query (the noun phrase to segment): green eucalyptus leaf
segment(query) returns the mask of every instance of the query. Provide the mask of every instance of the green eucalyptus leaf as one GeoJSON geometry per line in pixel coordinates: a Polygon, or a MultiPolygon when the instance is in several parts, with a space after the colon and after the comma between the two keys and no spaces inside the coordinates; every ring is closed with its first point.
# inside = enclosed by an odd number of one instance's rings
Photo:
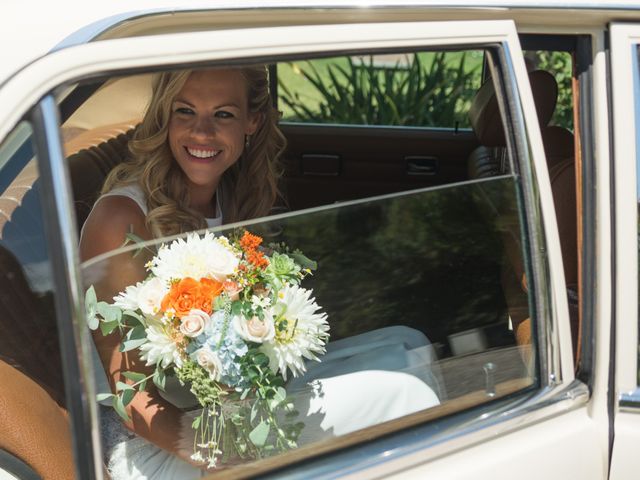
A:
{"type": "Polygon", "coordinates": [[[116,412],[122,419],[126,421],[130,421],[130,418],[127,413],[121,397],[119,396],[114,396],[112,402],[112,406],[116,412]]]}
{"type": "Polygon", "coordinates": [[[122,317],[122,310],[114,305],[111,305],[105,302],[98,302],[96,307],[98,314],[100,314],[106,322],[120,321],[122,317]]]}
{"type": "Polygon", "coordinates": [[[91,330],[96,330],[100,322],[97,316],[97,298],[94,287],[92,286],[85,292],[85,314],[86,320],[88,325],[91,330]]]}
{"type": "Polygon", "coordinates": [[[158,367],[157,366],[156,370],[153,375],[152,379],[155,385],[159,388],[164,391],[165,390],[166,376],[165,371],[158,367]]]}
{"type": "Polygon", "coordinates": [[[107,322],[103,321],[102,323],[101,321],[99,326],[101,331],[104,336],[111,334],[119,325],[119,321],[115,321],[107,322]]]}
{"type": "Polygon", "coordinates": [[[103,401],[110,398],[111,398],[116,396],[112,393],[100,393],[96,395],[96,401],[99,402],[103,401]]]}
{"type": "Polygon", "coordinates": [[[147,342],[146,333],[144,327],[138,326],[130,330],[125,337],[120,346],[120,352],[126,352],[135,349],[147,342]]]}
{"type": "Polygon", "coordinates": [[[269,434],[270,428],[269,424],[262,420],[249,434],[249,438],[254,445],[258,447],[263,447],[266,441],[269,434]]]}

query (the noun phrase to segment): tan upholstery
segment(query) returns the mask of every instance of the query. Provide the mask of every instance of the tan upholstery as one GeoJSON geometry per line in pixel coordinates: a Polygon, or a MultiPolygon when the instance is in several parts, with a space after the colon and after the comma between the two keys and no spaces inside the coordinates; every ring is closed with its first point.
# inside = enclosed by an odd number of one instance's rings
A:
{"type": "Polygon", "coordinates": [[[20,459],[29,466],[45,480],[62,480],[74,478],[74,465],[71,435],[66,411],[57,404],[42,387],[25,375],[4,362],[0,360],[0,376],[3,386],[0,392],[0,447],[20,459]]]}
{"type": "MultiPolygon", "coordinates": [[[[474,98],[469,113],[470,123],[481,145],[488,147],[502,147],[506,145],[504,133],[504,128],[492,79],[490,77],[481,87],[474,98]]],[[[544,127],[548,124],[554,112],[557,100],[558,86],[552,74],[542,70],[537,70],[529,73],[529,78],[540,126],[544,127]]]]}
{"type": "Polygon", "coordinates": [[[135,130],[136,121],[129,121],[122,123],[106,126],[80,134],[65,146],[66,152],[75,152],[69,154],[68,161],[76,210],[78,228],[81,228],[98,196],[104,182],[109,172],[128,157],[128,142],[131,138],[135,130]]]}

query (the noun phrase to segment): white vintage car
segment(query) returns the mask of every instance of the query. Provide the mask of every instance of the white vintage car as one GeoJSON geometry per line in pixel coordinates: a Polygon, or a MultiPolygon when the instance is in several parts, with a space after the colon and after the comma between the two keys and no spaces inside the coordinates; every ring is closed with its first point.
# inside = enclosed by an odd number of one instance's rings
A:
{"type": "MultiPolygon", "coordinates": [[[[320,438],[290,450],[202,471],[213,478],[316,478],[541,479],[619,480],[640,478],[640,402],[638,352],[638,177],[640,134],[640,3],[632,1],[449,1],[405,0],[328,1],[244,0],[213,2],[39,2],[10,0],[2,5],[0,88],[0,479],[109,479],[98,385],[84,307],[85,291],[116,252],[82,263],[78,251],[80,229],[110,169],[127,158],[127,143],[146,109],[151,73],[172,69],[267,64],[272,91],[288,146],[282,158],[282,202],[269,216],[242,223],[298,248],[319,263],[310,285],[329,318],[332,341],[402,327],[429,339],[397,363],[388,352],[398,345],[383,341],[367,345],[370,362],[360,362],[359,370],[404,372],[424,381],[437,397],[437,404],[320,438]]],[[[237,225],[224,225],[211,230],[224,234],[237,225]]]]}

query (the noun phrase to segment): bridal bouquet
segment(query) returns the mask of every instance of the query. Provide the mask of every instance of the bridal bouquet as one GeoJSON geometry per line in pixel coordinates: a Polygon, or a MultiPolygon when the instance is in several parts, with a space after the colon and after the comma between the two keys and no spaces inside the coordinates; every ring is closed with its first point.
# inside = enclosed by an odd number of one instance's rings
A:
{"type": "Polygon", "coordinates": [[[126,407],[151,379],[159,389],[164,390],[168,374],[172,375],[194,395],[201,409],[193,422],[194,439],[192,459],[214,467],[220,458],[224,461],[234,458],[258,458],[269,453],[295,447],[303,423],[295,422],[297,413],[284,387],[288,375],[298,376],[305,372],[305,360],[319,360],[318,355],[324,353],[329,329],[325,314],[320,312],[311,291],[300,287],[300,282],[315,266],[299,251],[291,251],[283,245],[270,245],[269,250],[261,246],[262,238],[245,231],[235,237],[192,234],[162,246],[147,265],[149,276],[135,285],[128,286],[109,303],[97,301],[93,286],[86,293],[87,318],[90,327],[108,335],[118,329],[122,337],[120,352],[138,350],[140,358],[153,368],[152,373],[123,372],[123,381],[117,383],[115,393],[99,394],[99,400],[110,398],[114,409],[127,420],[126,407]]]}

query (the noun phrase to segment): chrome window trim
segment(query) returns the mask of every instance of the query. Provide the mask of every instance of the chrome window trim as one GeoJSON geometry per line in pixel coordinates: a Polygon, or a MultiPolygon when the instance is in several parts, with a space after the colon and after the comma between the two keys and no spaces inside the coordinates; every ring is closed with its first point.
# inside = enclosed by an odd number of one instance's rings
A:
{"type": "Polygon", "coordinates": [[[558,320],[552,299],[551,276],[546,253],[547,243],[540,203],[540,195],[532,162],[532,155],[528,131],[524,122],[523,108],[508,45],[505,41],[499,50],[500,67],[504,71],[497,76],[504,90],[498,97],[502,113],[503,121],[512,123],[505,126],[509,156],[512,162],[517,162],[514,172],[522,177],[523,190],[520,195],[525,207],[518,210],[526,216],[521,221],[522,228],[527,228],[522,233],[524,241],[531,241],[529,245],[523,244],[523,248],[530,258],[532,265],[524,264],[527,277],[534,280],[529,282],[529,299],[533,298],[535,305],[533,311],[535,322],[532,326],[538,335],[534,337],[539,373],[543,385],[555,385],[562,381],[562,370],[560,360],[560,349],[557,324],[558,320]]]}
{"type": "Polygon", "coordinates": [[[622,393],[619,397],[619,411],[626,412],[630,412],[640,414],[640,386],[636,390],[629,392],[622,393]]]}
{"type": "Polygon", "coordinates": [[[100,440],[97,422],[98,415],[92,366],[90,362],[89,335],[85,320],[82,301],[79,297],[81,288],[75,220],[70,181],[66,167],[59,130],[58,108],[52,95],[48,95],[35,107],[32,116],[42,187],[42,204],[47,244],[52,265],[56,319],[60,339],[61,357],[64,373],[67,408],[70,417],[77,478],[102,480],[102,462],[100,446],[100,440]]]}

